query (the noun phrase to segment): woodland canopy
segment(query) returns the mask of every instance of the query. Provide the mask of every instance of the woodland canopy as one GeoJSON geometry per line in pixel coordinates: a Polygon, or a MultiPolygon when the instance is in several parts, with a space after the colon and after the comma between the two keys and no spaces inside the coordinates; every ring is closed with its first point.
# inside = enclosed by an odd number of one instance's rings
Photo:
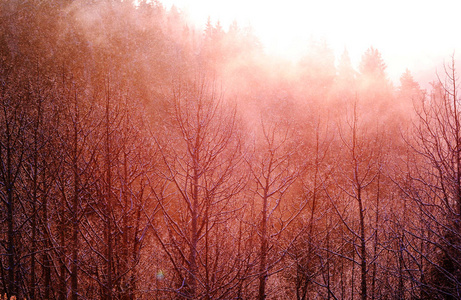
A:
{"type": "Polygon", "coordinates": [[[353,66],[346,50],[338,59],[325,41],[313,40],[303,58],[297,64],[268,56],[249,28],[208,23],[203,30],[191,26],[177,9],[166,10],[159,2],[36,0],[0,2],[0,294],[21,299],[375,299],[461,299],[461,107],[454,59],[434,80],[429,90],[423,90],[407,69],[397,86],[389,80],[379,49],[365,49],[359,66],[353,66]]]}

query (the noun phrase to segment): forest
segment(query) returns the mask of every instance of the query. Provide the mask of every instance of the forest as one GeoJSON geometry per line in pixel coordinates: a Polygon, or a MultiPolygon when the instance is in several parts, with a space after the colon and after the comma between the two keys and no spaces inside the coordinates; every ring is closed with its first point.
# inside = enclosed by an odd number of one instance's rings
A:
{"type": "Polygon", "coordinates": [[[303,58],[294,64],[268,55],[250,28],[234,23],[228,28],[209,21],[203,29],[192,26],[177,8],[167,9],[157,1],[88,0],[0,0],[0,295],[6,299],[373,299],[461,299],[461,108],[455,59],[451,57],[426,90],[421,87],[408,69],[395,85],[389,78],[380,51],[372,46],[365,50],[358,66],[352,64],[347,50],[337,58],[325,40],[312,40],[303,58]]]}

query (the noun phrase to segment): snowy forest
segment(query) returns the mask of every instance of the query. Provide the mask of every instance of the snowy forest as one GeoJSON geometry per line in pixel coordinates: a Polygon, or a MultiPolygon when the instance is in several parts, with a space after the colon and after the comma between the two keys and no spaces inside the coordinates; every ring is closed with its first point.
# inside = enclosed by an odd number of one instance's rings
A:
{"type": "Polygon", "coordinates": [[[228,29],[209,20],[204,29],[192,26],[177,8],[167,9],[157,2],[66,0],[0,0],[0,295],[6,299],[437,299],[461,299],[461,108],[455,59],[448,56],[444,67],[423,90],[408,69],[395,84],[389,78],[379,48],[365,48],[359,65],[352,65],[347,49],[337,58],[326,41],[313,39],[300,62],[288,62],[268,55],[250,28],[234,23],[228,29]]]}

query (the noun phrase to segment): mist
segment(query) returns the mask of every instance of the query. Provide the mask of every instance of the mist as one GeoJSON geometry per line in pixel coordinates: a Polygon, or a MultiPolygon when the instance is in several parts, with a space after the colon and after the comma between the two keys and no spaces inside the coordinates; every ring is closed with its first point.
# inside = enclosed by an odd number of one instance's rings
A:
{"type": "MultiPolygon", "coordinates": [[[[346,48],[321,36],[310,35],[295,58],[271,51],[259,27],[212,17],[197,21],[193,12],[154,1],[2,1],[0,9],[0,297],[7,299],[349,299],[458,299],[461,286],[460,240],[461,202],[461,127],[456,54],[430,57],[407,67],[408,52],[398,58],[384,43],[366,45],[351,34],[346,48]]],[[[319,27],[330,30],[317,16],[319,27]]],[[[337,19],[348,17],[335,11],[337,19]]],[[[422,57],[416,48],[413,57],[422,57]]]]}

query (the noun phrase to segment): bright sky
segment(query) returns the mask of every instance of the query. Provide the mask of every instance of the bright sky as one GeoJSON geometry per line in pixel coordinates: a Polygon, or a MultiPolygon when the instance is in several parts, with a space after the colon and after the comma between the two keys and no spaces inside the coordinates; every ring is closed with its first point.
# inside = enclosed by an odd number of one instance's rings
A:
{"type": "Polygon", "coordinates": [[[362,55],[370,46],[377,48],[382,54],[384,60],[388,66],[388,73],[395,83],[406,68],[410,69],[418,80],[418,72],[433,72],[442,65],[443,61],[447,61],[454,52],[459,52],[457,61],[461,61],[461,0],[421,0],[417,1],[413,0],[286,0],[280,1],[246,0],[160,0],[168,9],[173,4],[188,15],[198,25],[204,25],[209,16],[214,24],[218,19],[225,30],[235,19],[241,27],[250,25],[269,53],[280,55],[290,59],[296,60],[305,52],[309,39],[326,39],[338,58],[346,46],[356,67],[362,55]]]}

